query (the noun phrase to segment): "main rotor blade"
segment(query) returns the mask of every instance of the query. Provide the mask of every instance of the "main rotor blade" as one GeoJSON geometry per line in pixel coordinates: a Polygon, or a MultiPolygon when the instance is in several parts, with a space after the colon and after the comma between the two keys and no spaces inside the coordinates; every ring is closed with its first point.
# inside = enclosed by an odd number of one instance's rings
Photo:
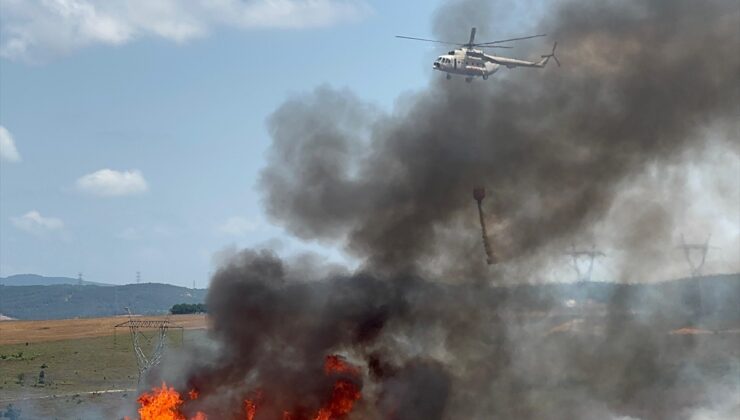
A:
{"type": "Polygon", "coordinates": [[[470,36],[469,40],[468,45],[473,45],[476,33],[476,28],[474,27],[471,28],[470,36]]]}
{"type": "Polygon", "coordinates": [[[395,37],[398,38],[414,40],[444,44],[451,45],[455,45],[459,46],[463,44],[458,43],[428,39],[418,38],[415,37],[401,36],[396,35],[395,37]]]}
{"type": "Polygon", "coordinates": [[[491,45],[474,45],[474,48],[501,48],[510,49],[514,47],[509,46],[491,45]]]}
{"type": "Polygon", "coordinates": [[[530,38],[543,37],[548,35],[546,34],[538,34],[536,35],[528,36],[524,37],[520,37],[507,39],[494,41],[475,44],[474,45],[478,46],[496,44],[506,42],[521,40],[532,39],[530,38]]]}

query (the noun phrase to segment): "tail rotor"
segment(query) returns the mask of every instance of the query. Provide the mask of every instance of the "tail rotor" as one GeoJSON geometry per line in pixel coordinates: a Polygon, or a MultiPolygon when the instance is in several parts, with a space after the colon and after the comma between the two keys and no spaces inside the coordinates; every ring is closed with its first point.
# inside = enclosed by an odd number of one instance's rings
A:
{"type": "Polygon", "coordinates": [[[558,67],[562,66],[555,54],[555,51],[557,46],[557,42],[555,42],[552,49],[551,53],[549,54],[542,55],[541,58],[545,58],[545,64],[549,58],[553,58],[558,66],[558,67]]]}

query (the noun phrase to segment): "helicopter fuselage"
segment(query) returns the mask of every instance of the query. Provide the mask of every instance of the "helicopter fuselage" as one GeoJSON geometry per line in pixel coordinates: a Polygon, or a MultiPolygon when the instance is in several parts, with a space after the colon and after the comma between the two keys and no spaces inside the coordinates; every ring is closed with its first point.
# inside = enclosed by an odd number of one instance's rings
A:
{"type": "Polygon", "coordinates": [[[466,78],[481,77],[485,79],[496,72],[500,67],[500,65],[491,61],[486,59],[484,54],[475,50],[471,51],[464,49],[458,49],[448,52],[447,54],[439,56],[433,64],[434,69],[445,73],[465,76],[466,78]]]}

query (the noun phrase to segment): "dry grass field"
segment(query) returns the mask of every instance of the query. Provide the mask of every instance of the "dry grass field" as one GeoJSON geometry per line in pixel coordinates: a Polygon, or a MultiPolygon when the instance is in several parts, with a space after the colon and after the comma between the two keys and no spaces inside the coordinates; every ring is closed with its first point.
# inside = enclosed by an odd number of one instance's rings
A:
{"type": "MultiPolygon", "coordinates": [[[[12,344],[31,343],[110,336],[114,334],[114,326],[128,320],[128,316],[78,319],[31,321],[0,321],[0,346],[12,344]]],[[[192,315],[174,315],[169,317],[173,325],[187,329],[204,329],[208,325],[204,314],[194,314],[192,315]]],[[[163,319],[165,317],[137,317],[136,319],[163,319]]],[[[119,330],[118,333],[128,334],[128,330],[119,330]]]]}
{"type": "MultiPolygon", "coordinates": [[[[137,369],[128,329],[121,329],[113,336],[113,326],[126,321],[129,317],[111,317],[105,318],[40,321],[0,321],[0,411],[10,404],[22,410],[21,419],[32,418],[68,419],[107,418],[120,418],[120,416],[110,416],[111,411],[121,407],[134,407],[135,389],[137,385],[137,369]],[[43,383],[39,377],[41,370],[45,375],[43,383]]],[[[170,317],[173,325],[185,328],[171,330],[168,336],[168,351],[179,351],[205,339],[206,317],[202,315],[180,315],[170,317]]],[[[139,319],[163,319],[163,317],[140,317],[139,319]]],[[[149,351],[152,343],[145,343],[145,351],[149,351]]]]}

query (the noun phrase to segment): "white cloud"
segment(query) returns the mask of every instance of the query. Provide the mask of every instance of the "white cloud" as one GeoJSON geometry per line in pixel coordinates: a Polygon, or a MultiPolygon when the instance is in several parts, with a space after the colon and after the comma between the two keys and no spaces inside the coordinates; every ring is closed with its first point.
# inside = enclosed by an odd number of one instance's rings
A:
{"type": "Polygon", "coordinates": [[[60,219],[53,217],[44,217],[37,210],[32,210],[21,216],[11,218],[12,224],[17,228],[33,234],[40,235],[60,230],[64,227],[64,223],[60,219]]]}
{"type": "Polygon", "coordinates": [[[231,217],[222,224],[217,227],[217,231],[223,234],[235,236],[243,236],[256,230],[261,226],[257,223],[240,217],[231,217]]]}
{"type": "Polygon", "coordinates": [[[93,0],[0,0],[0,7],[4,10],[0,15],[1,36],[0,56],[13,59],[31,59],[50,54],[60,54],[95,44],[120,45],[141,37],[151,36],[181,42],[206,35],[211,28],[222,25],[246,29],[263,28],[301,28],[326,26],[342,22],[358,20],[368,15],[371,9],[364,0],[131,0],[127,1],[93,0]]]}
{"type": "Polygon", "coordinates": [[[148,185],[142,174],[139,170],[135,170],[122,172],[109,169],[103,169],[93,173],[85,175],[80,178],[76,181],[76,185],[79,190],[93,195],[109,197],[131,195],[142,193],[148,191],[148,185]]]}
{"type": "Polygon", "coordinates": [[[10,132],[4,127],[0,125],[0,160],[11,162],[19,162],[21,159],[20,155],[17,150],[14,140],[10,132]]]}

